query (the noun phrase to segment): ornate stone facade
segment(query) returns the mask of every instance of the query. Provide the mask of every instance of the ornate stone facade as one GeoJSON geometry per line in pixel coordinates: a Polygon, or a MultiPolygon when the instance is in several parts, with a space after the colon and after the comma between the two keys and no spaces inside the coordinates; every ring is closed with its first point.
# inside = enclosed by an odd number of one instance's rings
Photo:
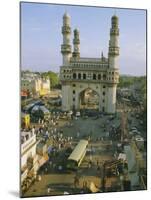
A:
{"type": "Polygon", "coordinates": [[[80,41],[79,32],[76,28],[74,31],[73,47],[73,52],[71,52],[70,37],[71,36],[70,19],[69,15],[66,12],[63,17],[63,25],[62,29],[63,39],[63,43],[61,47],[61,52],[63,56],[63,63],[60,69],[60,75],[62,86],[62,110],[66,111],[74,109],[79,110],[80,108],[80,97],[84,90],[88,88],[92,89],[98,94],[99,100],[99,110],[108,113],[115,113],[116,109],[116,88],[119,81],[119,66],[118,62],[119,56],[119,46],[118,42],[119,34],[118,21],[118,17],[114,15],[111,20],[110,39],[109,43],[109,47],[108,58],[104,58],[103,52],[100,58],[88,58],[80,57],[80,41]]]}

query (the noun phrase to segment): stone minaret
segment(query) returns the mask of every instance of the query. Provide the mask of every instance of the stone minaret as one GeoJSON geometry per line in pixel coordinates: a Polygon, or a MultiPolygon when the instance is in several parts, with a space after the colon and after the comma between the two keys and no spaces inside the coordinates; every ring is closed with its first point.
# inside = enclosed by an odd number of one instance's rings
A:
{"type": "Polygon", "coordinates": [[[119,45],[118,41],[119,37],[118,18],[116,15],[114,15],[111,20],[110,38],[109,45],[109,51],[108,55],[109,61],[109,65],[108,74],[109,72],[108,80],[109,82],[107,92],[107,112],[110,113],[115,113],[116,111],[116,90],[118,81],[119,67],[119,45]]]}
{"type": "Polygon", "coordinates": [[[119,67],[119,62],[118,64],[119,56],[119,45],[118,41],[119,37],[118,19],[119,18],[115,15],[114,15],[111,20],[110,38],[109,45],[109,68],[114,68],[118,69],[119,67]]]}
{"type": "Polygon", "coordinates": [[[79,48],[80,44],[79,33],[78,29],[75,29],[74,32],[74,37],[73,41],[74,49],[72,56],[75,58],[80,58],[80,46],[79,48]]]}
{"type": "Polygon", "coordinates": [[[71,51],[70,38],[71,34],[70,21],[70,17],[66,12],[63,17],[63,24],[62,28],[63,40],[63,44],[61,46],[61,52],[63,56],[63,64],[64,66],[68,65],[71,57],[71,51]]]}

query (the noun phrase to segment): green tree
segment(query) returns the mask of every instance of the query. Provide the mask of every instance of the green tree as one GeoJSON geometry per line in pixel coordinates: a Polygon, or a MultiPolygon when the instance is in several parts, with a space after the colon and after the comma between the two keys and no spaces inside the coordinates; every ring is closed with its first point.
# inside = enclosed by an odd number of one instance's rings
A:
{"type": "Polygon", "coordinates": [[[59,83],[59,78],[57,73],[50,71],[42,73],[42,77],[46,77],[50,79],[51,87],[52,88],[56,87],[59,83]]]}

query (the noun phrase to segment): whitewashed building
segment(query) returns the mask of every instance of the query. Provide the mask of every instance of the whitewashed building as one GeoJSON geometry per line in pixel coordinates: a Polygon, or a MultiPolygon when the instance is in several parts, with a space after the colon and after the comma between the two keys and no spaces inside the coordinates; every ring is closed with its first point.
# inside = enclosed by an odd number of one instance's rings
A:
{"type": "Polygon", "coordinates": [[[29,173],[32,173],[32,176],[37,171],[39,167],[38,162],[38,155],[36,153],[36,147],[38,142],[36,140],[36,136],[33,130],[29,132],[21,132],[21,182],[23,182],[26,178],[29,173]]]}
{"type": "Polygon", "coordinates": [[[38,170],[44,163],[48,161],[47,146],[39,141],[36,140],[36,135],[34,129],[31,130],[33,131],[22,131],[21,134],[21,184],[25,181],[27,177],[34,179],[36,175],[38,170]]]}

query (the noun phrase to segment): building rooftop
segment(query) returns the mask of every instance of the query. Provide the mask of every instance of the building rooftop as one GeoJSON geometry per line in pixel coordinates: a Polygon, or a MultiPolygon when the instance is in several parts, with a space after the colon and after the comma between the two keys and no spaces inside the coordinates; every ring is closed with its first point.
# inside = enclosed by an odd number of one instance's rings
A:
{"type": "Polygon", "coordinates": [[[22,135],[23,137],[32,133],[29,131],[22,131],[21,133],[21,137],[22,135]]]}
{"type": "Polygon", "coordinates": [[[104,63],[108,63],[108,59],[104,57],[102,58],[93,58],[83,57],[78,58],[80,59],[71,58],[70,62],[71,60],[71,63],[77,62],[75,63],[85,63],[83,62],[90,63],[98,64],[96,63],[100,64],[104,63]]]}

